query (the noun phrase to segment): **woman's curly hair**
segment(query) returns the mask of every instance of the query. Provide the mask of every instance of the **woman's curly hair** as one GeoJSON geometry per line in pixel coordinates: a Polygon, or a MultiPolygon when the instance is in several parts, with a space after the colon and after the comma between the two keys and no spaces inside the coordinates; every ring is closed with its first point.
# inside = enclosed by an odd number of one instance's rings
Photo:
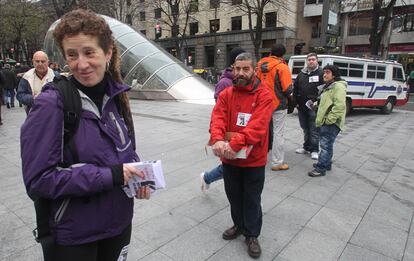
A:
{"type": "MultiPolygon", "coordinates": [[[[112,48],[112,56],[107,71],[111,76],[115,82],[121,83],[123,82],[120,68],[120,57],[119,52],[114,40],[110,27],[102,17],[88,10],[81,9],[77,9],[65,14],[61,19],[61,20],[54,30],[53,34],[55,41],[61,50],[63,56],[66,59],[63,47],[63,39],[67,36],[75,36],[81,33],[87,35],[96,36],[98,39],[98,45],[103,49],[104,53],[108,53],[109,49],[112,48]]],[[[131,135],[133,132],[133,126],[131,113],[127,94],[124,92],[119,95],[121,106],[121,111],[131,135]]]]}

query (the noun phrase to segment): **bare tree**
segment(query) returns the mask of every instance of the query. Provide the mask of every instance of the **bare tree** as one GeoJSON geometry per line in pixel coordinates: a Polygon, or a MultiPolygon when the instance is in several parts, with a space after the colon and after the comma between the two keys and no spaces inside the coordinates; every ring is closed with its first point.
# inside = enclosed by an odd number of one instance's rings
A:
{"type": "Polygon", "coordinates": [[[391,0],[385,7],[385,0],[372,0],[373,2],[372,18],[371,25],[371,31],[369,39],[371,50],[371,54],[377,55],[380,50],[381,40],[383,39],[384,35],[388,28],[393,17],[393,11],[396,1],[397,0],[391,0]],[[380,20],[383,16],[383,21],[381,25],[380,20]]]}
{"type": "MultiPolygon", "coordinates": [[[[262,41],[263,27],[265,7],[272,6],[277,10],[285,10],[290,13],[294,13],[295,12],[288,7],[295,4],[295,1],[269,0],[240,0],[240,4],[236,5],[238,9],[242,11],[248,18],[249,31],[251,40],[254,46],[254,53],[257,59],[259,56],[259,52],[261,45],[262,41]],[[255,25],[253,24],[255,19],[255,25]]],[[[234,5],[234,1],[230,0],[222,0],[223,3],[231,5],[234,5]]]]}
{"type": "MultiPolygon", "coordinates": [[[[47,28],[44,28],[44,19],[45,15],[42,8],[37,5],[24,0],[14,1],[9,0],[1,3],[0,6],[0,22],[4,28],[2,42],[8,46],[6,47],[11,47],[15,50],[12,55],[15,60],[20,60],[21,47],[27,46],[27,39],[30,35],[34,35],[38,38],[46,33],[47,28]]],[[[40,49],[41,43],[37,44],[36,48],[40,49]]]]}
{"type": "Polygon", "coordinates": [[[180,60],[185,61],[185,54],[183,50],[186,35],[189,22],[192,19],[191,14],[192,10],[195,10],[198,1],[188,0],[154,0],[152,4],[153,7],[161,12],[161,18],[158,18],[159,23],[165,25],[169,28],[165,29],[171,33],[171,39],[177,52],[177,56],[180,60]]]}

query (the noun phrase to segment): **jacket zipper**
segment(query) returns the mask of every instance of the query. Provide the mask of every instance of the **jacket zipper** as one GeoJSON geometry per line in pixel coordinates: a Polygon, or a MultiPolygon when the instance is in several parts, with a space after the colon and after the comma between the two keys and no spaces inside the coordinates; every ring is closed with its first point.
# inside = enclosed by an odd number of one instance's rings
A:
{"type": "Polygon", "coordinates": [[[113,112],[109,112],[110,116],[114,123],[118,131],[118,133],[120,137],[122,145],[125,145],[126,141],[124,134],[120,125],[116,119],[114,114],[113,112]]]}

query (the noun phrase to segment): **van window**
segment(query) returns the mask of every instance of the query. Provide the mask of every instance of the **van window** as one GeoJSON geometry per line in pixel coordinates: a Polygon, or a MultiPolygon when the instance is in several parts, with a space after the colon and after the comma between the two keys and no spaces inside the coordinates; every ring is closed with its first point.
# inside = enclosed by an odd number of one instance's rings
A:
{"type": "Polygon", "coordinates": [[[404,78],[403,74],[402,69],[401,67],[393,67],[393,80],[398,81],[404,82],[404,78]]]}
{"type": "Polygon", "coordinates": [[[376,79],[385,79],[385,74],[386,68],[385,66],[373,65],[368,65],[367,76],[367,78],[376,79]]]}
{"type": "Polygon", "coordinates": [[[358,77],[362,78],[363,76],[363,64],[354,63],[340,62],[334,62],[334,66],[335,64],[339,69],[341,76],[347,77],[345,76],[352,77],[358,77]]]}
{"type": "Polygon", "coordinates": [[[305,61],[293,61],[292,75],[293,74],[299,74],[301,70],[305,67],[305,61]]]}

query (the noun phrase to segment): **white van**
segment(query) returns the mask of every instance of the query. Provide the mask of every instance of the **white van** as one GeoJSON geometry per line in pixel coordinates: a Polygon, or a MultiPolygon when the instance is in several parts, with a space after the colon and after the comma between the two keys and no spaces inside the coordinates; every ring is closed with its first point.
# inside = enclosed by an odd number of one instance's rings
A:
{"type": "MultiPolygon", "coordinates": [[[[408,88],[406,82],[403,66],[396,62],[359,58],[330,55],[318,55],[319,65],[323,67],[328,64],[333,64],[338,66],[342,78],[348,82],[347,95],[347,114],[352,108],[363,107],[368,107],[379,108],[383,113],[387,114],[392,112],[394,106],[400,106],[406,104],[408,100],[408,88]]],[[[293,80],[297,75],[306,65],[306,55],[290,56],[289,63],[289,68],[291,69],[293,80]]]]}

